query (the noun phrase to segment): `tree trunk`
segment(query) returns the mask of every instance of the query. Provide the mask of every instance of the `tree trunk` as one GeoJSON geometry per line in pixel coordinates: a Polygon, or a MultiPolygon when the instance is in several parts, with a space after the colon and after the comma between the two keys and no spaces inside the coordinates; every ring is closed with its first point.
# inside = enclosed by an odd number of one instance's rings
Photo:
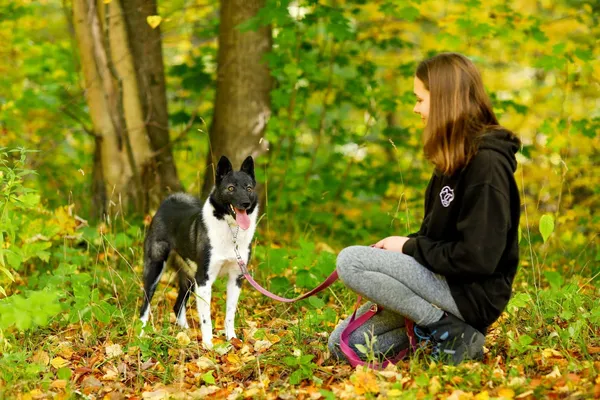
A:
{"type": "MultiPolygon", "coordinates": [[[[162,66],[162,54],[158,42],[158,54],[162,84],[163,98],[156,103],[154,95],[139,83],[146,81],[135,68],[134,61],[135,56],[130,49],[130,42],[136,42],[140,36],[128,36],[126,23],[120,0],[114,0],[106,4],[101,0],[73,0],[73,14],[75,29],[84,77],[86,98],[96,138],[96,149],[94,158],[93,197],[95,203],[96,213],[100,216],[115,213],[110,210],[113,205],[141,213],[156,205],[166,191],[161,188],[171,187],[179,191],[181,187],[172,160],[167,125],[166,97],[164,93],[164,78],[162,66]],[[161,126],[162,141],[157,144],[152,139],[149,126],[161,126]],[[169,155],[168,163],[154,162],[155,158],[164,161],[164,153],[169,155]],[[169,179],[170,184],[161,186],[169,179]],[[158,183],[155,173],[158,169],[158,183]]],[[[138,12],[125,15],[140,18],[138,12]]],[[[142,56],[143,62],[149,57],[142,56]]],[[[157,64],[154,58],[152,65],[157,64]]]]}
{"type": "Polygon", "coordinates": [[[264,130],[271,113],[270,104],[271,77],[264,55],[271,50],[272,42],[271,27],[262,27],[256,31],[240,32],[236,26],[254,16],[265,5],[265,0],[221,0],[219,34],[217,87],[213,119],[210,129],[210,148],[208,154],[202,195],[207,196],[214,184],[214,172],[216,163],[221,155],[226,155],[231,161],[235,168],[239,168],[243,160],[250,154],[256,159],[267,151],[267,143],[263,138],[264,130]]]}
{"type": "Polygon", "coordinates": [[[152,197],[162,199],[167,193],[183,190],[175,165],[170,144],[168,124],[168,112],[164,69],[160,25],[153,29],[147,22],[147,16],[157,15],[157,9],[156,0],[122,0],[131,52],[136,72],[137,84],[147,134],[153,153],[153,164],[143,172],[144,181],[148,186],[154,177],[158,177],[159,181],[152,197]]]}
{"type": "Polygon", "coordinates": [[[93,1],[83,0],[75,0],[73,4],[73,15],[76,35],[84,78],[85,94],[93,126],[93,130],[96,137],[95,144],[101,148],[95,150],[93,180],[94,200],[103,202],[98,211],[99,215],[107,214],[109,204],[117,204],[124,198],[128,198],[124,194],[132,177],[131,166],[127,161],[123,148],[121,133],[115,125],[115,116],[111,114],[111,107],[110,102],[114,100],[116,89],[108,67],[106,53],[101,35],[100,19],[96,5],[93,1]],[[100,188],[103,184],[104,194],[100,188]]]}

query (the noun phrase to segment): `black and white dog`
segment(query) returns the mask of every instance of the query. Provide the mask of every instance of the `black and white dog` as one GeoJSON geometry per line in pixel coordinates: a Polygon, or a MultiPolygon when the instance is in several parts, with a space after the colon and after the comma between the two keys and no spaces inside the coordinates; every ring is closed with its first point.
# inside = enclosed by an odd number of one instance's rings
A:
{"type": "Polygon", "coordinates": [[[140,317],[144,326],[148,320],[151,300],[161,276],[167,265],[172,265],[178,271],[179,291],[174,308],[178,325],[187,329],[186,304],[191,291],[195,291],[203,344],[208,348],[212,348],[212,325],[210,311],[211,287],[219,275],[228,275],[225,327],[226,340],[235,337],[234,322],[243,276],[237,263],[233,235],[237,235],[238,250],[244,262],[249,263],[251,241],[255,232],[258,209],[258,197],[255,191],[254,161],[250,156],[245,159],[239,171],[233,171],[232,163],[223,155],[218,163],[216,171],[216,184],[204,204],[194,197],[183,193],[174,194],[165,199],[154,216],[144,241],[144,296],[140,313],[140,317]]]}

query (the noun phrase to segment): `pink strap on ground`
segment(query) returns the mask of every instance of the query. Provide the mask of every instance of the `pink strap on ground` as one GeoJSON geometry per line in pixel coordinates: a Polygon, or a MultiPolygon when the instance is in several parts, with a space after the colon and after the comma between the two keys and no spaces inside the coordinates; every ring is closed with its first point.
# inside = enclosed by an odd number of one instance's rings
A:
{"type": "Polygon", "coordinates": [[[344,330],[341,335],[340,342],[340,346],[347,359],[353,367],[366,365],[372,369],[382,369],[391,364],[395,364],[407,356],[410,350],[416,350],[417,342],[414,333],[414,322],[405,317],[405,325],[410,344],[408,348],[401,350],[395,357],[386,360],[382,363],[375,362],[367,363],[361,360],[354,350],[349,346],[349,335],[384,308],[375,304],[372,308],[358,318],[355,318],[359,305],[361,301],[361,297],[359,296],[352,316],[349,324],[344,330]]]}

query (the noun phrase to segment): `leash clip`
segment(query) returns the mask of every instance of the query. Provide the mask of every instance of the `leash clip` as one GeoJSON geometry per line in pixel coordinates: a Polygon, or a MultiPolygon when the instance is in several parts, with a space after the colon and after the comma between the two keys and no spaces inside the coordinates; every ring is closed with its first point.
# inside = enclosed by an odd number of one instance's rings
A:
{"type": "Polygon", "coordinates": [[[246,267],[246,264],[242,261],[244,260],[238,259],[238,264],[243,274],[245,275],[249,273],[246,267]]]}

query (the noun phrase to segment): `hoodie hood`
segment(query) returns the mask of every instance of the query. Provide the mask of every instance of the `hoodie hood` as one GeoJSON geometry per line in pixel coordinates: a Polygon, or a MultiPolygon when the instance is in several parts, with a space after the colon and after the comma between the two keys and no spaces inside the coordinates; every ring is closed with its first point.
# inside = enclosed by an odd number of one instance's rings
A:
{"type": "Polygon", "coordinates": [[[497,152],[503,155],[514,173],[517,167],[517,162],[515,155],[519,150],[521,146],[520,140],[511,132],[505,129],[497,129],[490,131],[481,136],[481,140],[479,144],[479,150],[489,149],[497,152]]]}

